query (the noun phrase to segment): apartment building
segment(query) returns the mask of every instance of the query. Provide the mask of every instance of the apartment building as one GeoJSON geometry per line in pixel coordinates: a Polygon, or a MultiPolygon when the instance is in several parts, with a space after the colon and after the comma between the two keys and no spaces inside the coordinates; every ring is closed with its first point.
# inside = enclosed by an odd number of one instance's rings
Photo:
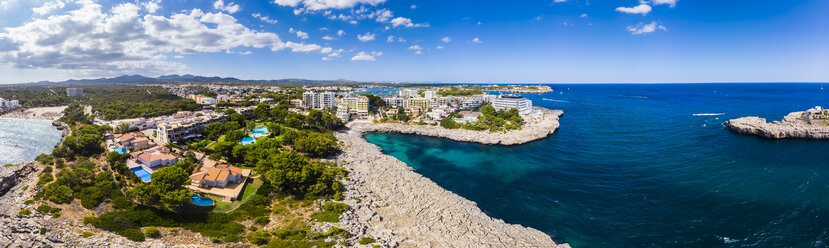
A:
{"type": "Polygon", "coordinates": [[[522,97],[517,95],[506,94],[508,95],[502,95],[498,98],[493,101],[492,106],[497,110],[508,110],[512,108],[516,108],[519,112],[519,113],[523,115],[528,114],[532,112],[532,101],[528,99],[522,97]]]}
{"type": "Polygon", "coordinates": [[[224,122],[226,119],[226,115],[210,111],[199,112],[200,115],[193,114],[192,112],[186,111],[182,111],[174,116],[157,122],[156,127],[157,143],[162,144],[173,143],[201,136],[204,129],[209,124],[217,122],[224,122]]]}

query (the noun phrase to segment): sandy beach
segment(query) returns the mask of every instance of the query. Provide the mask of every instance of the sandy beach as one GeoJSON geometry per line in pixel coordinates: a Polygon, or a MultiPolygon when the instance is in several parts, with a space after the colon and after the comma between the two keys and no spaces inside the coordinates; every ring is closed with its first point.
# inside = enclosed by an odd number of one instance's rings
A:
{"type": "Polygon", "coordinates": [[[2,115],[0,118],[13,119],[43,120],[50,120],[54,121],[62,117],[62,112],[68,106],[60,106],[56,107],[46,107],[28,108],[24,108],[13,110],[2,115]]]}

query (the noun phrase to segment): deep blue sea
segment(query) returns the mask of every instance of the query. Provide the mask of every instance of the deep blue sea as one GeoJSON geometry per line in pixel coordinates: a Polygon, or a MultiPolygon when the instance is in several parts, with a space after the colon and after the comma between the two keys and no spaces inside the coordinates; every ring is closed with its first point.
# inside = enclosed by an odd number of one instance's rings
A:
{"type": "Polygon", "coordinates": [[[33,161],[39,155],[45,153],[51,153],[54,147],[61,140],[61,132],[54,127],[51,121],[37,120],[0,119],[0,165],[33,161]]]}
{"type": "Polygon", "coordinates": [[[777,121],[790,112],[829,105],[829,89],[821,91],[821,84],[699,84],[635,85],[550,85],[555,92],[543,94],[523,94],[536,105],[565,111],[559,130],[549,138],[517,146],[493,146],[456,142],[445,139],[396,134],[369,134],[367,139],[445,188],[475,202],[489,215],[514,223],[536,228],[552,236],[554,240],[580,247],[829,247],[829,141],[789,140],[771,140],[733,133],[720,124],[726,120],[746,116],[757,116],[777,121]]]}

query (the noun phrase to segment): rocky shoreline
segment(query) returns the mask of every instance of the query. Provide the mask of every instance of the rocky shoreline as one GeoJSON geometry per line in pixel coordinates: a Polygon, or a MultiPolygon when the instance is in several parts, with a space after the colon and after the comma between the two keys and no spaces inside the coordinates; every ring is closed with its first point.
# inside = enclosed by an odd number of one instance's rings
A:
{"type": "MultiPolygon", "coordinates": [[[[342,143],[344,151],[337,159],[340,164],[350,171],[349,180],[345,181],[347,189],[345,202],[352,207],[342,216],[340,225],[353,235],[374,237],[381,244],[391,247],[550,247],[569,248],[569,244],[556,244],[549,235],[535,229],[507,223],[502,220],[487,216],[475,203],[441,187],[429,179],[419,174],[403,162],[382,153],[379,147],[370,143],[363,138],[364,132],[390,131],[423,134],[412,129],[384,128],[391,125],[381,125],[382,128],[365,128],[362,124],[334,134],[342,143]]],[[[493,139],[469,138],[489,135],[461,136],[450,136],[452,132],[465,130],[448,130],[448,132],[432,132],[428,133],[451,139],[489,144],[518,144],[546,136],[558,127],[558,117],[562,112],[551,111],[556,120],[554,124],[532,131],[533,136],[522,138],[515,136],[499,136],[493,139]]],[[[411,126],[419,129],[423,126],[411,126]]]]}
{"type": "Polygon", "coordinates": [[[802,112],[792,112],[785,117],[782,121],[767,122],[766,119],[752,116],[739,118],[727,121],[722,124],[734,132],[753,135],[771,139],[797,138],[802,139],[829,140],[829,125],[820,123],[810,124],[798,119],[802,112]]]}
{"type": "Polygon", "coordinates": [[[353,130],[363,133],[379,132],[382,133],[394,133],[413,134],[426,136],[446,138],[457,141],[468,142],[493,145],[497,144],[504,145],[517,145],[544,138],[554,133],[559,126],[559,117],[564,114],[562,110],[553,110],[537,107],[538,111],[542,111],[543,115],[539,120],[533,121],[529,121],[519,130],[515,130],[504,133],[466,130],[462,129],[447,129],[439,126],[423,125],[408,125],[396,123],[379,123],[357,122],[349,123],[348,127],[353,130]]]}

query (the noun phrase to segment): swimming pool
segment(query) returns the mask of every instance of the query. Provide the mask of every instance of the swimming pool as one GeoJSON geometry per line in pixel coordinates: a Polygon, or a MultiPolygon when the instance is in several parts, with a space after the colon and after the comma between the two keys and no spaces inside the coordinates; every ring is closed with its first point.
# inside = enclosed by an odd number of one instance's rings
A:
{"type": "Polygon", "coordinates": [[[243,145],[246,145],[255,143],[255,139],[251,137],[246,137],[239,142],[239,143],[243,145]]]}
{"type": "Polygon", "coordinates": [[[151,173],[145,170],[141,167],[140,166],[138,167],[134,167],[130,169],[130,170],[134,172],[134,174],[140,178],[141,178],[142,181],[146,182],[150,182],[151,180],[151,173]]]}
{"type": "Polygon", "coordinates": [[[257,137],[264,136],[270,131],[265,127],[261,127],[263,128],[257,128],[253,130],[252,131],[252,137],[257,137]]]}
{"type": "Polygon", "coordinates": [[[209,198],[204,197],[204,198],[196,194],[193,194],[190,203],[199,206],[211,206],[214,204],[214,200],[209,198]]]}
{"type": "Polygon", "coordinates": [[[119,147],[114,147],[110,150],[115,151],[121,154],[125,154],[129,152],[129,151],[123,148],[119,147]]]}

